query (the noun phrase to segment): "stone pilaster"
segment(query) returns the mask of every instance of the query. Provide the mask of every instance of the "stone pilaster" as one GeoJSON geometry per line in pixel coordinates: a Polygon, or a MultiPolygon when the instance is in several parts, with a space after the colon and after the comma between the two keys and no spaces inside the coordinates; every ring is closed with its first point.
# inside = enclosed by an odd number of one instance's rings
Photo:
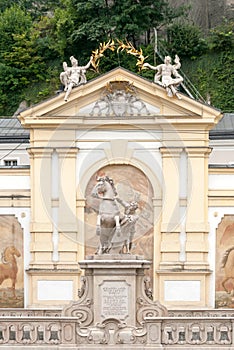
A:
{"type": "Polygon", "coordinates": [[[162,269],[163,268],[173,267],[179,263],[180,249],[180,202],[179,198],[180,192],[180,155],[182,151],[182,148],[172,148],[161,147],[160,151],[162,155],[163,172],[163,176],[164,184],[162,198],[162,212],[161,235],[161,252],[162,256],[160,265],[162,269]]]}
{"type": "Polygon", "coordinates": [[[209,230],[208,221],[208,157],[211,150],[207,147],[187,147],[186,151],[188,155],[188,192],[186,216],[186,262],[185,267],[190,268],[206,269],[208,266],[207,258],[208,252],[208,238],[207,238],[209,230]]]}
{"type": "Polygon", "coordinates": [[[58,218],[58,227],[59,237],[58,248],[59,264],[71,265],[75,264],[77,268],[78,252],[78,240],[76,208],[76,162],[78,149],[75,147],[65,147],[63,148],[58,148],[56,149],[58,156],[58,163],[59,169],[58,173],[59,179],[59,195],[58,218]]]}
{"type": "Polygon", "coordinates": [[[79,246],[78,249],[78,253],[79,259],[84,259],[85,255],[85,212],[84,214],[85,208],[85,199],[77,199],[77,217],[78,221],[77,226],[78,232],[77,237],[79,246]]]}
{"type": "Polygon", "coordinates": [[[52,237],[52,224],[51,201],[51,186],[52,182],[51,175],[51,157],[53,150],[52,148],[33,147],[29,149],[31,165],[31,242],[30,248],[31,256],[31,267],[46,266],[51,266],[52,262],[52,254],[53,250],[52,237]]]}

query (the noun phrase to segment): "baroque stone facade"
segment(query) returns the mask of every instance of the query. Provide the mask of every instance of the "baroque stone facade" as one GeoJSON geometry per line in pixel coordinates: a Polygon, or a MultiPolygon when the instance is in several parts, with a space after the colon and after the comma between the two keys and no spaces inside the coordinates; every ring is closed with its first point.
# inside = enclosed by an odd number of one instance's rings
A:
{"type": "Polygon", "coordinates": [[[100,171],[108,172],[108,176],[115,177],[120,191],[125,200],[139,199],[139,234],[134,242],[138,250],[143,246],[143,253],[152,261],[153,297],[166,306],[206,307],[211,305],[209,294],[211,270],[209,265],[208,193],[209,130],[221,119],[221,113],[182,94],[180,99],[168,97],[164,88],[143,79],[119,67],[95,80],[72,90],[68,103],[63,100],[63,93],[53,99],[22,112],[19,118],[23,126],[31,130],[31,136],[29,152],[31,159],[31,240],[30,249],[31,257],[27,272],[30,287],[28,303],[31,307],[43,307],[47,305],[60,306],[72,299],[77,299],[77,292],[80,282],[81,269],[76,265],[88,252],[87,243],[95,230],[94,225],[96,214],[95,205],[91,209],[88,200],[90,181],[100,171]],[[144,248],[149,247],[147,254],[144,248]],[[111,85],[112,89],[106,88],[111,85]]]}
{"type": "MultiPolygon", "coordinates": [[[[0,166],[1,181],[0,214],[13,220],[8,232],[2,230],[2,252],[11,243],[19,251],[14,255],[18,270],[15,292],[24,287],[24,308],[10,309],[16,304],[6,305],[7,309],[0,309],[0,342],[3,349],[12,345],[16,348],[27,347],[41,349],[51,347],[75,349],[110,348],[185,348],[208,346],[213,349],[223,346],[233,349],[232,276],[224,283],[224,278],[229,277],[221,266],[232,251],[233,201],[233,169],[231,162],[233,153],[230,147],[230,140],[209,140],[210,132],[223,116],[219,111],[181,94],[181,99],[167,96],[164,88],[122,69],[118,68],[99,78],[71,90],[69,101],[64,102],[64,93],[22,112],[19,117],[24,128],[30,132],[30,141],[24,155],[30,154],[30,166],[0,166]],[[134,237],[132,255],[106,257],[93,255],[99,242],[95,232],[98,209],[98,201],[90,195],[97,177],[105,175],[113,178],[119,196],[123,201],[138,201],[136,232],[134,237]]],[[[23,150],[15,145],[9,161],[15,161],[12,155],[23,150]]],[[[15,301],[21,301],[16,293],[15,301]]],[[[3,255],[2,265],[7,260],[3,255]]]]}

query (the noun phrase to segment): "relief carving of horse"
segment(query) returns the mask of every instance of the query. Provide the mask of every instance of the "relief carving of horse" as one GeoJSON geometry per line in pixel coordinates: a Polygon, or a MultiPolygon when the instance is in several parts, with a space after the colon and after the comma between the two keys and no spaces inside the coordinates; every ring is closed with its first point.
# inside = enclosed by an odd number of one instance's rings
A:
{"type": "MultiPolygon", "coordinates": [[[[224,268],[225,276],[225,277],[222,282],[223,289],[228,293],[232,292],[227,290],[226,283],[227,281],[232,279],[233,281],[233,287],[234,285],[234,246],[225,251],[222,261],[222,266],[220,267],[224,268]]],[[[233,288],[234,290],[234,287],[233,288]]]]}
{"type": "Polygon", "coordinates": [[[100,244],[96,253],[96,254],[100,254],[109,253],[112,246],[111,242],[113,237],[115,233],[120,234],[120,225],[119,221],[120,211],[115,198],[117,196],[117,192],[112,179],[107,176],[97,178],[97,183],[92,190],[91,195],[96,198],[100,199],[99,212],[97,218],[96,230],[96,234],[100,236],[100,244]]]}
{"type": "Polygon", "coordinates": [[[11,279],[12,283],[11,289],[13,294],[13,297],[16,298],[15,289],[16,282],[17,278],[18,269],[17,262],[15,256],[20,257],[21,255],[19,251],[14,247],[16,246],[7,246],[2,254],[2,263],[0,263],[0,285],[2,284],[4,280],[9,279],[11,279]]]}

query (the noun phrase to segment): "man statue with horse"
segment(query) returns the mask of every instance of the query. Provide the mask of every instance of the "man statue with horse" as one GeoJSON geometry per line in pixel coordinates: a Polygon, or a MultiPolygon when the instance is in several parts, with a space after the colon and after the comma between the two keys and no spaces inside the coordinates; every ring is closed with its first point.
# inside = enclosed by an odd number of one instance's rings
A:
{"type": "Polygon", "coordinates": [[[136,213],[139,205],[135,202],[131,202],[129,203],[117,197],[117,191],[115,187],[113,179],[107,176],[102,176],[97,178],[97,182],[90,194],[94,197],[100,199],[99,212],[97,216],[96,233],[100,238],[100,243],[96,253],[98,255],[110,252],[113,246],[113,239],[115,235],[120,244],[120,248],[119,253],[122,254],[126,253],[129,254],[132,248],[132,241],[135,234],[135,225],[139,217],[136,213]],[[118,204],[119,202],[125,209],[124,214],[121,214],[118,204]]]}

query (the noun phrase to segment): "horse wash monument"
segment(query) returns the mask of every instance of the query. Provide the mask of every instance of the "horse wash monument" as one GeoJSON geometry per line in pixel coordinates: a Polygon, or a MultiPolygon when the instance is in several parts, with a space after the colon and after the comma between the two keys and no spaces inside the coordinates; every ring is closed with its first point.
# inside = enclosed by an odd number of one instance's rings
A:
{"type": "MultiPolygon", "coordinates": [[[[132,243],[135,232],[135,225],[138,219],[137,211],[138,207],[136,202],[126,202],[119,197],[114,184],[114,180],[107,176],[97,177],[97,182],[92,191],[92,195],[100,201],[99,211],[97,215],[96,233],[99,237],[99,243],[96,254],[87,256],[85,260],[78,262],[84,273],[82,280],[82,286],[78,292],[79,300],[73,301],[61,310],[26,309],[22,310],[0,310],[0,345],[2,350],[12,349],[19,350],[25,348],[32,350],[54,349],[61,350],[121,349],[125,350],[166,349],[172,348],[177,350],[194,348],[201,349],[234,349],[234,337],[233,316],[231,311],[225,311],[225,316],[215,310],[182,310],[169,312],[160,302],[152,300],[152,292],[149,278],[146,273],[151,263],[142,256],[131,254],[132,243]],[[124,214],[121,214],[119,204],[125,208],[124,214]]],[[[180,61],[177,55],[172,66],[170,57],[165,57],[164,63],[155,67],[147,64],[141,50],[136,50],[131,43],[118,41],[118,50],[125,50],[137,58],[137,64],[140,69],[151,69],[156,71],[154,82],[164,88],[167,97],[181,99],[177,88],[183,79],[177,71],[180,67],[180,61]]],[[[105,50],[115,50],[115,41],[110,41],[106,44],[100,44],[99,49],[93,52],[88,63],[84,66],[78,66],[78,60],[72,56],[70,58],[72,66],[70,67],[64,62],[63,66],[64,70],[60,75],[60,80],[65,87],[64,92],[64,101],[68,101],[73,88],[86,83],[86,70],[92,68],[98,70],[99,61],[105,50]]],[[[111,107],[116,116],[121,116],[124,111],[114,108],[113,100],[106,100],[100,105],[95,105],[94,108],[100,115],[104,104],[109,112],[111,107]]],[[[132,95],[125,92],[125,99],[130,98],[129,109],[131,116],[136,104],[140,110],[145,109],[144,105],[139,103],[132,95]]],[[[11,288],[14,294],[14,278],[11,288]]]]}

